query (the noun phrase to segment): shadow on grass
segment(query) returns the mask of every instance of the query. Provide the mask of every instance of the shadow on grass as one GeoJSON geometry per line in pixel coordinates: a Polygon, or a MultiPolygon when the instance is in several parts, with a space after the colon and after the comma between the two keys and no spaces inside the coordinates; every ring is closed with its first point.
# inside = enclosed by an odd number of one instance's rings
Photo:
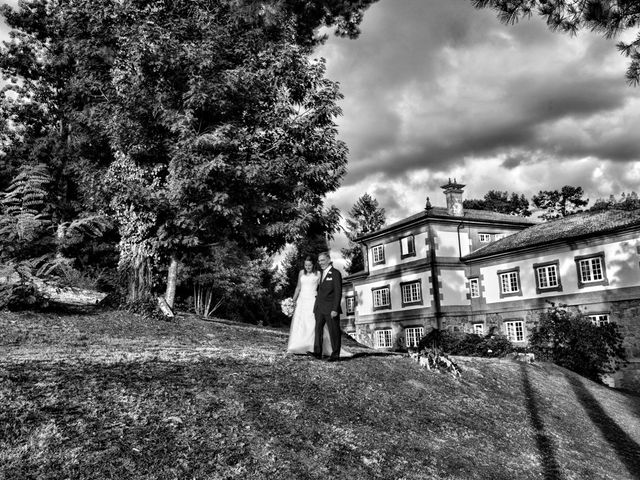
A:
{"type": "Polygon", "coordinates": [[[603,437],[615,451],[619,459],[626,467],[633,478],[640,480],[640,445],[629,436],[607,413],[594,396],[585,386],[581,379],[565,374],[565,375],[577,398],[594,425],[599,429],[603,437]]]}
{"type": "Polygon", "coordinates": [[[563,478],[556,456],[557,449],[552,440],[545,431],[545,427],[540,415],[535,393],[528,374],[527,367],[525,364],[521,364],[521,369],[523,388],[532,425],[535,431],[536,441],[537,447],[540,454],[544,478],[546,480],[554,480],[563,478]]]}

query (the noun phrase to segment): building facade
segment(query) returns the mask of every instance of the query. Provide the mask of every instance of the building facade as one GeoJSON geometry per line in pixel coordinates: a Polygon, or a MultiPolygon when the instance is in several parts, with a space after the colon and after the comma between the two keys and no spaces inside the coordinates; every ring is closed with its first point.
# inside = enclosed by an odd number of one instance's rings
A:
{"type": "Polygon", "coordinates": [[[447,208],[430,207],[429,202],[424,211],[358,239],[366,251],[366,270],[346,277],[343,294],[345,317],[344,330],[362,343],[378,348],[412,346],[433,327],[482,334],[494,331],[504,334],[516,345],[526,345],[528,335],[550,303],[565,304],[578,309],[594,323],[618,322],[624,337],[630,365],[614,379],[616,386],[637,389],[640,385],[640,212],[617,211],[587,212],[544,223],[520,217],[462,208],[463,185],[451,181],[443,187],[447,202],[447,208]]]}

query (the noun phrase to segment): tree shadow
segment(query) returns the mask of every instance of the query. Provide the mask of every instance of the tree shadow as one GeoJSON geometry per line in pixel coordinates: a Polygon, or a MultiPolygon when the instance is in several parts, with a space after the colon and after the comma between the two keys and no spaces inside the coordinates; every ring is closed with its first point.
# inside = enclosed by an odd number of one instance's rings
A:
{"type": "Polygon", "coordinates": [[[557,461],[556,456],[557,449],[552,439],[547,434],[541,417],[536,399],[536,395],[528,375],[527,366],[521,363],[520,367],[522,376],[523,388],[531,423],[535,431],[536,444],[540,455],[543,469],[543,478],[546,480],[558,480],[563,478],[560,467],[557,461]]]}
{"type": "Polygon", "coordinates": [[[640,445],[635,441],[622,429],[618,425],[606,412],[595,397],[585,386],[582,380],[577,377],[566,374],[565,375],[577,398],[594,425],[599,429],[605,439],[616,453],[619,459],[625,466],[633,478],[640,480],[640,445]]]}

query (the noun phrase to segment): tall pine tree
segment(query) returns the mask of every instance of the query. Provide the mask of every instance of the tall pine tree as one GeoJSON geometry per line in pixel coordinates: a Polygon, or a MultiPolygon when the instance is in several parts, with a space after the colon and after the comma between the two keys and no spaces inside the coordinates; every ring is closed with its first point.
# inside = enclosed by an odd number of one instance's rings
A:
{"type": "Polygon", "coordinates": [[[349,275],[365,269],[363,254],[361,246],[355,240],[361,235],[378,230],[385,224],[386,220],[384,208],[379,207],[378,201],[367,193],[359,197],[348,213],[349,217],[346,220],[347,226],[345,234],[349,240],[349,248],[342,248],[342,256],[347,261],[345,269],[349,275]]]}

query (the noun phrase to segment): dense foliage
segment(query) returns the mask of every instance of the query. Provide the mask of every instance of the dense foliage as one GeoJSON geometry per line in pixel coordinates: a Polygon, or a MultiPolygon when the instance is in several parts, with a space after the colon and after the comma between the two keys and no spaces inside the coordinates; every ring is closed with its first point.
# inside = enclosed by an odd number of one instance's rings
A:
{"type": "Polygon", "coordinates": [[[5,5],[0,10],[12,30],[12,40],[0,50],[0,68],[7,83],[0,105],[2,116],[2,189],[19,173],[19,165],[44,165],[51,178],[46,191],[49,220],[56,226],[85,216],[108,215],[118,230],[109,240],[118,250],[118,269],[127,279],[127,298],[134,302],[177,282],[179,267],[188,268],[206,246],[234,244],[245,252],[249,262],[273,253],[306,233],[323,208],[323,196],[338,187],[346,165],[346,146],[338,139],[334,118],[340,114],[338,84],[325,78],[324,61],[309,61],[312,46],[323,40],[316,29],[322,25],[336,26],[336,34],[356,37],[363,11],[375,0],[344,1],[264,2],[225,0],[136,0],[129,2],[59,1],[35,0],[13,9],[5,5]]]}
{"type": "Polygon", "coordinates": [[[475,334],[445,330],[432,329],[429,333],[422,338],[419,343],[418,349],[429,348],[438,348],[447,354],[458,355],[484,357],[501,357],[513,351],[514,348],[510,341],[504,336],[491,332],[485,336],[475,334]]]}
{"type": "Polygon", "coordinates": [[[562,306],[553,305],[542,316],[539,324],[529,337],[530,348],[538,358],[548,360],[578,373],[595,381],[601,381],[603,375],[616,371],[625,359],[625,352],[622,343],[623,339],[616,324],[610,323],[597,326],[593,324],[579,313],[562,306]]]}

